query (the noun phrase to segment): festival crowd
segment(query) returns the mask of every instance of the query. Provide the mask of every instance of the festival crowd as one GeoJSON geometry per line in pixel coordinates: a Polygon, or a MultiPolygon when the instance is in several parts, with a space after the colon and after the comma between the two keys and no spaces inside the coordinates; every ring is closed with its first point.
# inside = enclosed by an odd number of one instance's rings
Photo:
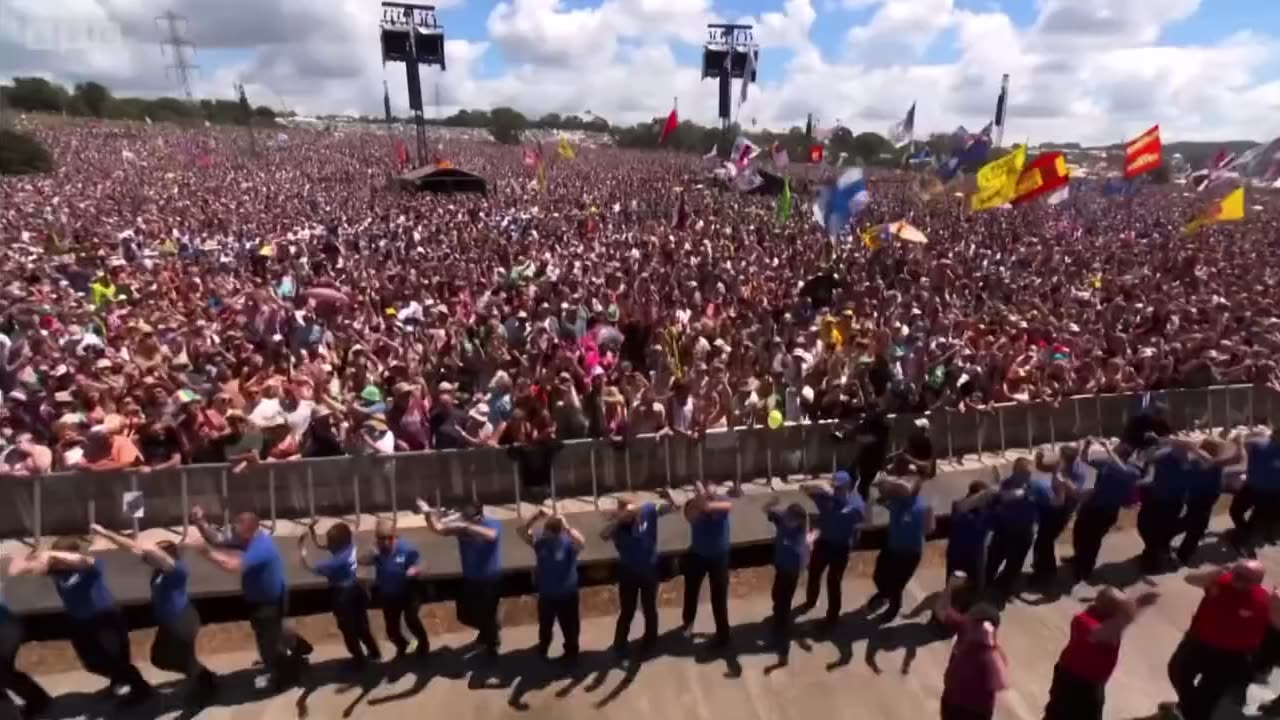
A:
{"type": "Polygon", "coordinates": [[[772,196],[735,193],[708,180],[709,161],[674,153],[580,147],[575,159],[549,159],[543,188],[517,148],[432,135],[433,154],[488,179],[487,195],[411,194],[386,189],[395,140],[375,129],[289,130],[251,148],[241,130],[22,119],[59,160],[53,174],[5,178],[0,216],[0,377],[3,468],[18,474],[77,469],[156,469],[189,463],[249,464],[305,457],[452,449],[666,432],[696,436],[706,430],[763,423],[776,411],[785,421],[857,417],[870,406],[882,412],[983,408],[991,403],[1044,402],[1071,395],[1235,383],[1280,384],[1280,256],[1275,197],[1250,197],[1265,208],[1244,221],[1185,236],[1178,231],[1202,201],[1176,186],[1144,186],[1136,196],[1118,200],[1083,191],[1059,206],[1030,205],[971,215],[954,195],[922,200],[905,172],[873,171],[863,225],[905,219],[928,235],[928,244],[890,243],[870,251],[856,237],[832,244],[807,210],[804,188],[833,174],[831,168],[791,165],[795,210],[781,218],[772,196]]]}

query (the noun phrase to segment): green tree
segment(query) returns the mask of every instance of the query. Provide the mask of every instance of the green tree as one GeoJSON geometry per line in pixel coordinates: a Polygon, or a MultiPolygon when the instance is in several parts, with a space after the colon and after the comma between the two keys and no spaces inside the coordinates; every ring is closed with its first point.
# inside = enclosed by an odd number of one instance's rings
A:
{"type": "Polygon", "coordinates": [[[489,127],[490,133],[497,142],[504,144],[519,144],[529,124],[527,118],[522,114],[509,107],[498,107],[489,112],[489,118],[490,122],[489,127]]]}
{"type": "Polygon", "coordinates": [[[65,87],[38,77],[14,77],[13,85],[6,88],[5,93],[7,104],[15,109],[32,112],[60,112],[67,108],[70,96],[65,87]]]}
{"type": "Polygon", "coordinates": [[[106,115],[113,100],[111,92],[101,83],[91,81],[76,84],[72,96],[73,100],[78,102],[86,114],[100,118],[106,115]]]}
{"type": "Polygon", "coordinates": [[[53,169],[52,158],[46,147],[31,135],[7,129],[0,129],[0,175],[13,175],[48,172],[53,169]]]}

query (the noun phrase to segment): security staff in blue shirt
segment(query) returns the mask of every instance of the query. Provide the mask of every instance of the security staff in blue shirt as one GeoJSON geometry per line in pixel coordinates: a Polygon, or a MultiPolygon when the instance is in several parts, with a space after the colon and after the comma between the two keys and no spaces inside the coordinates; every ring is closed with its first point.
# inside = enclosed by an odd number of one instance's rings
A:
{"type": "Polygon", "coordinates": [[[548,656],[554,625],[559,622],[564,644],[564,661],[571,664],[577,660],[579,653],[580,620],[578,567],[578,558],[585,545],[584,537],[561,515],[549,515],[542,507],[520,530],[519,536],[535,551],[538,612],[538,652],[544,659],[548,656]],[[541,521],[543,526],[535,533],[534,526],[541,521]]]}
{"type": "Polygon", "coordinates": [[[299,537],[299,551],[302,565],[313,573],[326,579],[331,591],[331,608],[345,645],[356,667],[366,664],[367,659],[381,660],[381,653],[371,631],[368,619],[369,596],[357,578],[358,554],[352,531],[345,522],[338,522],[327,529],[323,543],[318,539],[314,523],[308,531],[299,537]],[[311,563],[306,546],[309,537],[317,546],[330,551],[330,557],[318,563],[311,563]]]}
{"type": "Polygon", "coordinates": [[[51,551],[39,553],[31,558],[14,558],[9,566],[11,575],[46,575],[54,581],[56,591],[62,601],[69,623],[68,629],[73,649],[88,672],[109,679],[113,691],[118,688],[129,688],[123,703],[133,705],[143,702],[152,695],[153,689],[132,663],[128,632],[124,618],[105,582],[102,560],[86,554],[79,538],[63,537],[54,542],[51,551]]]}
{"type": "Polygon", "coordinates": [[[19,670],[15,667],[17,653],[23,641],[24,630],[21,618],[14,614],[2,597],[0,597],[0,717],[35,717],[48,708],[52,700],[49,694],[33,679],[26,673],[19,670]],[[23,704],[20,715],[9,697],[9,691],[17,696],[23,704]]]}
{"type": "Polygon", "coordinates": [[[1164,571],[1169,566],[1171,542],[1178,529],[1178,522],[1183,512],[1189,487],[1195,471],[1192,458],[1193,448],[1189,448],[1185,442],[1167,442],[1153,452],[1151,463],[1153,470],[1152,481],[1140,489],[1141,503],[1137,518],[1137,528],[1144,545],[1140,560],[1144,573],[1155,574],[1164,571]]]}
{"type": "Polygon", "coordinates": [[[1011,475],[1001,483],[991,508],[992,535],[987,564],[987,582],[1006,597],[1012,595],[1034,541],[1034,537],[1041,509],[1061,505],[1063,492],[1055,493],[1049,480],[1031,477],[1032,461],[1024,457],[1015,460],[1011,475]]]}
{"type": "MultiPolygon", "coordinates": [[[[808,515],[803,506],[793,502],[781,513],[776,509],[781,499],[775,495],[766,504],[764,510],[769,521],[775,525],[774,553],[773,562],[775,572],[772,590],[772,612],[770,623],[780,665],[786,665],[789,657],[792,623],[791,604],[797,587],[799,575],[813,546],[819,535],[818,531],[810,531],[808,525],[808,515]]],[[[845,482],[846,492],[852,482],[845,482]]]]}
{"type": "Polygon", "coordinates": [[[199,548],[206,559],[224,571],[240,574],[242,595],[249,606],[249,620],[263,664],[270,673],[277,688],[281,689],[296,682],[313,646],[284,623],[287,592],[284,564],[277,547],[269,534],[262,530],[258,516],[251,512],[240,513],[234,519],[229,532],[223,536],[210,524],[200,506],[194,506],[189,518],[206,543],[199,548]]]}
{"type": "Polygon", "coordinates": [[[697,493],[683,506],[683,513],[691,528],[691,545],[684,562],[684,588],[682,621],[684,633],[690,634],[695,620],[702,581],[707,578],[710,588],[710,596],[715,628],[715,646],[724,646],[729,642],[728,597],[731,501],[727,497],[717,494],[711,486],[699,487],[697,493]]]}
{"type": "Polygon", "coordinates": [[[187,588],[189,574],[185,563],[178,554],[178,546],[170,541],[162,541],[154,545],[141,543],[95,524],[90,527],[91,531],[139,558],[153,568],[151,583],[151,597],[152,609],[157,628],[150,655],[151,664],[160,669],[185,675],[191,682],[190,699],[196,705],[204,704],[214,694],[216,681],[214,674],[199,661],[196,652],[197,639],[201,626],[199,614],[189,598],[187,588]]]}
{"type": "Polygon", "coordinates": [[[1239,552],[1248,555],[1253,553],[1257,545],[1267,536],[1275,532],[1280,524],[1280,428],[1276,428],[1268,435],[1258,434],[1245,439],[1246,470],[1244,484],[1233,500],[1230,509],[1230,515],[1235,525],[1232,542],[1239,552]]]}
{"type": "Polygon", "coordinates": [[[881,624],[893,620],[901,610],[903,592],[920,563],[927,535],[934,530],[934,516],[931,508],[920,495],[922,480],[918,478],[888,478],[878,481],[879,500],[887,506],[890,516],[888,532],[885,545],[878,555],[873,573],[873,580],[876,590],[863,609],[869,615],[884,607],[877,619],[881,624]]]}
{"type": "Polygon", "coordinates": [[[1224,468],[1237,464],[1243,457],[1243,450],[1238,441],[1222,440],[1215,438],[1207,438],[1202,441],[1197,454],[1193,454],[1191,478],[1188,487],[1185,511],[1178,525],[1184,534],[1175,555],[1183,566],[1190,565],[1210,522],[1214,508],[1225,487],[1224,468]]]}
{"type": "Polygon", "coordinates": [[[844,470],[833,474],[830,486],[822,483],[807,483],[802,488],[818,509],[817,539],[813,546],[809,561],[805,603],[800,609],[802,614],[811,610],[816,606],[824,572],[826,573],[827,607],[825,622],[828,628],[838,622],[842,601],[841,589],[851,550],[857,543],[860,529],[865,520],[867,511],[863,497],[854,490],[851,476],[844,470]]]}
{"type": "Polygon", "coordinates": [[[613,542],[619,558],[618,581],[619,603],[620,608],[612,648],[619,660],[625,655],[628,637],[638,602],[643,610],[644,620],[643,651],[650,652],[656,644],[658,623],[657,602],[658,567],[657,524],[659,517],[672,513],[675,506],[668,498],[659,503],[641,503],[631,497],[623,497],[618,500],[617,509],[601,532],[601,539],[613,542]]]}
{"type": "Polygon", "coordinates": [[[1058,575],[1058,562],[1056,552],[1056,544],[1075,513],[1085,492],[1087,478],[1085,465],[1079,459],[1079,447],[1073,444],[1059,446],[1056,463],[1046,463],[1042,452],[1038,450],[1035,456],[1035,464],[1038,470],[1051,476],[1054,488],[1061,486],[1064,491],[1063,502],[1059,505],[1041,506],[1035,540],[1032,549],[1032,574],[1034,583],[1042,586],[1055,580],[1058,575]]]}
{"type": "Polygon", "coordinates": [[[1105,458],[1091,459],[1089,453],[1096,440],[1087,439],[1081,447],[1081,458],[1098,472],[1094,484],[1082,500],[1073,530],[1074,574],[1077,581],[1087,580],[1093,574],[1104,537],[1116,523],[1121,508],[1132,505],[1136,500],[1137,486],[1143,475],[1142,470],[1130,462],[1134,450],[1124,442],[1120,442],[1112,449],[1101,443],[1097,443],[1105,452],[1105,458]]]}
{"type": "Polygon", "coordinates": [[[360,558],[361,565],[373,565],[375,572],[373,587],[376,601],[381,606],[388,639],[396,648],[396,656],[407,654],[408,645],[401,628],[402,621],[416,641],[415,654],[425,656],[430,650],[430,643],[420,617],[420,599],[418,581],[421,571],[419,550],[409,542],[397,537],[394,523],[384,519],[378,521],[375,527],[375,550],[360,558]]]}
{"type": "Polygon", "coordinates": [[[477,631],[477,644],[483,648],[490,659],[496,659],[499,648],[499,624],[497,615],[500,601],[501,555],[501,522],[484,515],[482,506],[475,504],[464,505],[459,519],[446,522],[424,501],[418,498],[417,503],[427,520],[428,527],[436,534],[457,538],[462,570],[462,588],[456,603],[459,621],[477,631]]]}

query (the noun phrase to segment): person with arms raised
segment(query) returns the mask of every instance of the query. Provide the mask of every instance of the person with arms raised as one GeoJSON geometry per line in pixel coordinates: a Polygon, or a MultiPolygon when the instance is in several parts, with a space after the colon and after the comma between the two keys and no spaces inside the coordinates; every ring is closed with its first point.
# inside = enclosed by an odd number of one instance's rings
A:
{"type": "Polygon", "coordinates": [[[1074,557],[1072,561],[1076,582],[1085,581],[1093,574],[1104,537],[1116,523],[1121,508],[1132,505],[1136,500],[1137,486],[1143,475],[1142,470],[1130,462],[1134,450],[1123,442],[1117,443],[1114,449],[1099,443],[1106,455],[1101,459],[1090,459],[1089,452],[1095,441],[1091,438],[1085,441],[1081,449],[1081,458],[1098,472],[1094,485],[1086,494],[1080,506],[1073,530],[1074,557]]]}
{"type": "Polygon", "coordinates": [[[446,521],[423,500],[419,498],[417,504],[427,521],[428,528],[437,534],[456,538],[460,555],[462,572],[462,587],[456,604],[459,621],[478,631],[476,641],[490,660],[497,658],[500,645],[498,613],[500,598],[501,565],[500,560],[502,526],[498,520],[485,515],[481,505],[473,503],[463,506],[459,519],[446,521]]]}
{"type": "Polygon", "coordinates": [[[657,524],[659,518],[674,511],[676,506],[667,498],[658,503],[640,502],[630,495],[618,498],[617,509],[601,532],[601,539],[613,542],[619,558],[618,578],[619,608],[613,643],[613,651],[620,660],[625,656],[628,637],[638,603],[643,609],[644,620],[643,651],[648,653],[656,646],[658,631],[657,599],[658,571],[657,524]]]}
{"type": "Polygon", "coordinates": [[[52,702],[51,695],[28,674],[17,669],[15,665],[17,655],[23,641],[24,628],[21,618],[13,612],[0,594],[0,718],[15,715],[19,717],[35,717],[46,710],[52,702]],[[13,705],[8,693],[16,695],[22,702],[21,715],[13,705]]]}
{"type": "Polygon", "coordinates": [[[224,572],[240,574],[242,595],[249,607],[249,624],[254,634],[260,657],[278,690],[295,683],[312,649],[309,643],[285,624],[287,592],[284,564],[278,549],[271,537],[261,526],[258,516],[250,511],[236,515],[228,532],[222,535],[209,523],[202,508],[198,505],[192,508],[190,519],[205,541],[199,548],[204,557],[224,572]]]}
{"type": "Polygon", "coordinates": [[[997,694],[1008,687],[1008,660],[998,643],[997,634],[1000,618],[996,607],[980,602],[962,614],[953,606],[953,595],[967,583],[964,577],[949,578],[945,588],[937,597],[933,611],[934,621],[957,632],[944,676],[940,708],[940,720],[993,720],[997,694]]]}
{"type": "Polygon", "coordinates": [[[409,649],[401,628],[402,621],[416,641],[415,654],[425,656],[430,650],[430,644],[419,614],[421,605],[418,582],[421,571],[419,550],[409,542],[397,536],[394,523],[382,518],[375,526],[375,549],[360,556],[360,564],[373,566],[375,570],[373,587],[376,602],[381,606],[388,639],[396,647],[396,656],[403,656],[409,649]]]}
{"type": "Polygon", "coordinates": [[[554,623],[559,623],[564,643],[564,662],[571,664],[577,661],[579,651],[580,615],[578,585],[578,558],[586,543],[580,532],[570,526],[566,518],[559,515],[549,515],[542,507],[520,530],[520,536],[535,552],[538,614],[538,653],[544,658],[548,656],[554,623]],[[542,528],[535,533],[534,526],[542,520],[542,528]]]}
{"type": "Polygon", "coordinates": [[[793,502],[781,513],[776,510],[781,499],[775,494],[766,504],[764,510],[768,519],[775,527],[774,552],[773,562],[775,574],[772,589],[772,614],[770,620],[771,630],[781,666],[788,664],[792,625],[792,600],[798,584],[799,575],[805,564],[806,558],[819,536],[819,531],[810,531],[808,525],[808,515],[803,506],[793,502]]]}
{"type": "Polygon", "coordinates": [[[299,550],[301,562],[306,569],[327,580],[331,591],[331,603],[332,611],[354,666],[363,667],[368,659],[381,660],[381,653],[372,635],[368,620],[369,596],[357,578],[358,552],[350,527],[344,522],[339,522],[327,528],[324,544],[317,537],[314,524],[303,534],[299,536],[299,550]],[[318,563],[313,563],[308,556],[307,545],[308,537],[318,546],[329,551],[330,557],[318,563]]]}
{"type": "Polygon", "coordinates": [[[829,486],[822,483],[808,483],[801,488],[813,501],[818,510],[818,523],[817,534],[809,561],[805,602],[800,609],[802,614],[811,610],[816,606],[824,572],[826,573],[827,609],[824,621],[828,628],[838,623],[842,602],[842,583],[852,549],[857,543],[861,527],[867,515],[866,505],[861,495],[855,492],[850,474],[844,471],[836,471],[829,486]]]}
{"type": "Polygon", "coordinates": [[[926,537],[934,530],[934,516],[932,510],[920,494],[923,480],[917,478],[907,479],[885,478],[877,483],[880,499],[888,508],[890,516],[887,539],[876,560],[873,576],[876,591],[863,608],[869,615],[883,608],[883,612],[878,617],[879,622],[886,623],[896,618],[901,609],[903,592],[921,562],[926,537]]]}
{"type": "Polygon", "coordinates": [[[714,646],[723,647],[729,643],[728,596],[731,500],[719,494],[709,485],[699,485],[694,496],[683,506],[683,513],[691,528],[691,546],[685,557],[682,627],[686,634],[691,634],[696,615],[703,578],[709,580],[711,603],[715,626],[714,646]]]}
{"type": "Polygon", "coordinates": [[[1036,469],[1052,476],[1055,488],[1062,484],[1065,494],[1061,505],[1052,504],[1040,507],[1036,534],[1032,549],[1032,566],[1033,584],[1043,586],[1057,579],[1059,566],[1056,551],[1056,542],[1069,524],[1079,505],[1080,499],[1084,493],[1087,478],[1084,463],[1080,462],[1080,448],[1073,444],[1059,446],[1056,464],[1046,463],[1042,452],[1038,450],[1034,457],[1036,469]]]}
{"type": "Polygon", "coordinates": [[[157,628],[150,655],[151,664],[160,669],[184,675],[192,682],[191,699],[195,704],[203,704],[215,692],[216,676],[202,664],[196,654],[197,637],[201,628],[200,616],[189,598],[187,588],[189,572],[185,562],[180,556],[178,545],[168,540],[151,545],[139,542],[94,524],[90,531],[136,556],[152,567],[151,592],[152,609],[157,628]]]}
{"type": "Polygon", "coordinates": [[[12,558],[9,571],[12,576],[46,575],[53,581],[68,618],[68,631],[73,649],[87,672],[109,679],[111,693],[127,688],[124,702],[132,706],[143,702],[153,694],[152,686],[144,679],[132,661],[127,626],[123,615],[105,582],[103,560],[87,555],[80,539],[65,537],[54,542],[51,550],[37,553],[31,558],[12,558]]]}

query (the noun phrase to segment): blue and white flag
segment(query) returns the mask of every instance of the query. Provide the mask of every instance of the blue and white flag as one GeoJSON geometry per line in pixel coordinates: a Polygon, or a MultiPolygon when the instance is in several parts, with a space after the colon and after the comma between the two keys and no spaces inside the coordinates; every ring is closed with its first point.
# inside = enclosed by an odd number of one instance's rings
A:
{"type": "Polygon", "coordinates": [[[914,136],[914,125],[916,105],[914,102],[907,112],[903,120],[891,126],[888,132],[888,138],[894,145],[899,147],[912,141],[914,136]]]}
{"type": "Polygon", "coordinates": [[[870,197],[862,168],[855,167],[846,171],[837,179],[821,188],[813,206],[813,214],[816,222],[824,226],[830,237],[835,238],[848,228],[850,221],[860,213],[869,203],[870,197]]]}
{"type": "Polygon", "coordinates": [[[975,172],[986,162],[992,143],[992,123],[988,123],[979,133],[970,133],[962,126],[958,127],[953,136],[952,155],[939,167],[938,174],[943,181],[949,181],[961,172],[975,172]]]}

